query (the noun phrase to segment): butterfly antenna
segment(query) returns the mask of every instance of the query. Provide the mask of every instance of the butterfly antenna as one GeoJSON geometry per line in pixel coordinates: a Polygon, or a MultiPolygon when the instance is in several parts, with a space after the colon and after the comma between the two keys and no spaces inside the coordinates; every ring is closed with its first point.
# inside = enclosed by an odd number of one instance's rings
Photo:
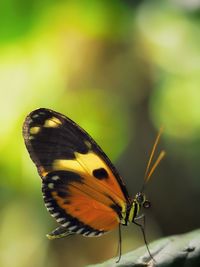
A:
{"type": "Polygon", "coordinates": [[[164,156],[165,154],[164,150],[163,152],[162,150],[158,157],[156,161],[151,169],[150,168],[156,148],[157,148],[161,135],[163,131],[163,127],[162,126],[159,130],[158,134],[155,141],[150,155],[149,160],[147,164],[146,170],[144,176],[144,182],[141,192],[144,190],[144,187],[147,182],[148,182],[154,171],[164,156]]]}
{"type": "Polygon", "coordinates": [[[159,155],[156,161],[152,167],[149,173],[148,174],[145,179],[145,185],[147,183],[154,172],[156,168],[164,157],[166,153],[164,150],[162,150],[159,155]]]}
{"type": "Polygon", "coordinates": [[[150,155],[148,163],[146,169],[144,177],[144,180],[146,180],[146,178],[148,175],[148,173],[152,160],[157,146],[161,135],[162,134],[163,128],[161,127],[159,131],[154,144],[150,155]]]}

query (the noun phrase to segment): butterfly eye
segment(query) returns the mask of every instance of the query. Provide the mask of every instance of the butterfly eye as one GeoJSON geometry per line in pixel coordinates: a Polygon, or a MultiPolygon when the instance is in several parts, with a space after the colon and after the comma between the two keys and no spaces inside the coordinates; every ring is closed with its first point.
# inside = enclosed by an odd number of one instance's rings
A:
{"type": "Polygon", "coordinates": [[[151,207],[151,202],[147,200],[145,200],[143,204],[143,206],[146,210],[147,209],[151,207]]]}
{"type": "Polygon", "coordinates": [[[136,194],[136,200],[139,204],[143,204],[145,199],[144,194],[143,194],[140,192],[136,194]]]}

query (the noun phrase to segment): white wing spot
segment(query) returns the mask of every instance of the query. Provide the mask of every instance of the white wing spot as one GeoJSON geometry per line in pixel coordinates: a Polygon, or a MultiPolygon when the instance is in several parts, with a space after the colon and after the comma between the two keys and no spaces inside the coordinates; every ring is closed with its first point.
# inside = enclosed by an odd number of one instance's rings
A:
{"type": "Polygon", "coordinates": [[[64,221],[66,219],[64,218],[58,218],[57,221],[58,222],[64,221]]]}
{"type": "Polygon", "coordinates": [[[54,207],[47,207],[47,210],[50,211],[54,210],[54,207]]]}
{"type": "Polygon", "coordinates": [[[83,234],[85,236],[89,236],[87,235],[91,232],[88,231],[83,234]]]}
{"type": "Polygon", "coordinates": [[[45,207],[49,207],[53,204],[51,202],[48,202],[44,204],[47,206],[45,207]]]}
{"type": "Polygon", "coordinates": [[[91,233],[87,235],[90,236],[93,237],[91,236],[96,236],[96,232],[91,232],[91,233]]]}
{"type": "Polygon", "coordinates": [[[53,183],[49,183],[48,186],[51,190],[52,189],[54,188],[54,184],[53,183]]]}
{"type": "Polygon", "coordinates": [[[51,179],[56,181],[56,180],[60,179],[60,177],[56,175],[54,177],[53,175],[51,179]]]}
{"type": "Polygon", "coordinates": [[[71,231],[77,228],[77,226],[71,226],[73,227],[69,227],[70,232],[71,231]]]}
{"type": "Polygon", "coordinates": [[[98,232],[100,233],[96,233],[95,236],[99,236],[104,234],[104,232],[98,232]]]}
{"type": "Polygon", "coordinates": [[[38,114],[34,114],[33,116],[32,114],[32,118],[38,118],[40,116],[38,114]]]}
{"type": "Polygon", "coordinates": [[[66,223],[62,224],[63,227],[67,227],[70,223],[71,222],[64,222],[66,223]]]}
{"type": "Polygon", "coordinates": [[[84,229],[85,228],[81,228],[75,232],[78,234],[82,234],[81,233],[84,229]]]}
{"type": "Polygon", "coordinates": [[[53,217],[55,217],[59,215],[58,211],[57,213],[54,213],[50,215],[53,217]]]}

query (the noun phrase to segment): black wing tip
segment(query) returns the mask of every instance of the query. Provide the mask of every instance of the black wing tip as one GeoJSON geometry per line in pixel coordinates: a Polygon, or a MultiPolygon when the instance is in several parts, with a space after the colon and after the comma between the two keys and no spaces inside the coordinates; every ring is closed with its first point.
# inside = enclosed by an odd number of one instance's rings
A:
{"type": "Polygon", "coordinates": [[[39,107],[41,108],[37,108],[33,110],[28,114],[26,118],[30,117],[35,114],[38,114],[40,112],[49,112],[53,113],[51,112],[55,113],[59,113],[49,108],[39,107]]]}
{"type": "Polygon", "coordinates": [[[26,140],[26,139],[28,135],[28,131],[32,118],[33,115],[38,114],[41,112],[46,112],[44,113],[49,112],[54,113],[56,112],[50,109],[46,108],[41,107],[43,108],[38,108],[30,112],[26,117],[23,124],[22,129],[22,133],[25,140],[26,140]]]}
{"type": "Polygon", "coordinates": [[[25,120],[26,123],[27,120],[30,121],[30,119],[33,115],[43,113],[47,113],[52,114],[56,116],[63,117],[61,118],[70,119],[64,115],[63,114],[52,109],[48,108],[40,107],[42,108],[38,108],[30,112],[27,116],[25,120]]]}
{"type": "Polygon", "coordinates": [[[42,107],[40,108],[34,109],[34,110],[30,112],[27,116],[27,118],[33,116],[31,115],[38,114],[40,112],[56,112],[48,108],[44,108],[42,107]]]}
{"type": "Polygon", "coordinates": [[[48,108],[45,108],[41,107],[43,108],[38,108],[32,111],[27,115],[23,124],[23,129],[27,127],[27,124],[28,126],[30,122],[33,115],[38,114],[41,112],[41,113],[44,112],[57,113],[57,112],[53,110],[48,108]]]}

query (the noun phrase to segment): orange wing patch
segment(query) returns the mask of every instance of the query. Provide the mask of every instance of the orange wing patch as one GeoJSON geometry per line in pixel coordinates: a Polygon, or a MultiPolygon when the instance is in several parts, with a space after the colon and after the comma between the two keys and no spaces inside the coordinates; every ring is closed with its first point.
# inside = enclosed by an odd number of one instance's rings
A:
{"type": "Polygon", "coordinates": [[[109,231],[113,229],[118,226],[119,222],[119,219],[116,213],[109,207],[86,195],[82,192],[79,190],[75,188],[70,188],[70,193],[72,193],[72,196],[67,199],[68,204],[64,204],[63,198],[59,197],[57,193],[55,192],[52,193],[53,198],[55,199],[60,207],[65,210],[66,213],[77,219],[87,225],[88,225],[93,228],[102,231],[109,231]]]}
{"type": "Polygon", "coordinates": [[[109,190],[102,190],[105,188],[93,187],[85,183],[85,178],[74,172],[61,170],[63,171],[56,171],[49,173],[43,181],[43,191],[45,204],[52,215],[57,221],[59,223],[70,231],[78,233],[83,228],[88,234],[93,235],[94,231],[98,235],[113,229],[119,225],[120,221],[121,207],[117,200],[112,198],[112,195],[109,194],[109,190]]]}
{"type": "Polygon", "coordinates": [[[53,171],[59,170],[63,170],[72,171],[79,174],[85,178],[84,183],[92,187],[97,189],[101,192],[106,192],[114,198],[118,199],[118,202],[124,203],[126,201],[119,185],[110,169],[106,163],[97,155],[94,152],[90,151],[86,154],[82,154],[75,151],[75,159],[65,159],[55,160],[53,163],[53,171]]]}

